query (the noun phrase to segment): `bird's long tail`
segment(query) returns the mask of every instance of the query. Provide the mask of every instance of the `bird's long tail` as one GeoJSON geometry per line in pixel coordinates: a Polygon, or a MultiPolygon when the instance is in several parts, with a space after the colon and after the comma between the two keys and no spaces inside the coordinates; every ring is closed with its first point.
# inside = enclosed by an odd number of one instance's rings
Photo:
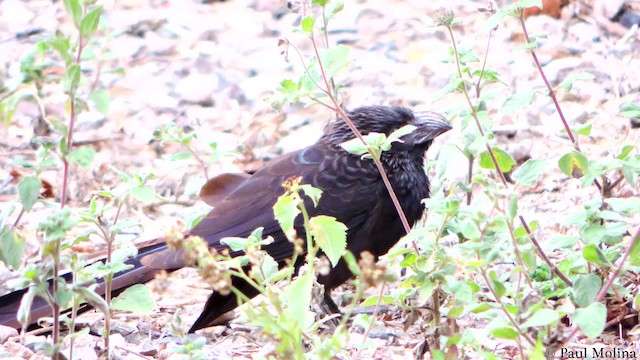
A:
{"type": "MultiPolygon", "coordinates": [[[[132,265],[132,268],[121,272],[114,275],[112,286],[112,294],[116,295],[132,285],[148,282],[154,278],[158,270],[147,267],[142,264],[140,260],[146,256],[167,249],[164,243],[157,243],[139,249],[138,255],[134,258],[130,259],[126,263],[132,265]]],[[[7,294],[0,297],[0,325],[9,326],[19,330],[22,326],[17,318],[17,313],[24,294],[29,290],[25,288],[7,294]]],[[[31,325],[41,318],[52,316],[52,308],[42,297],[36,297],[33,301],[30,312],[29,321],[31,325]]],[[[103,279],[97,279],[98,286],[95,291],[100,295],[103,296],[105,292],[105,284],[103,279]]],[[[69,284],[72,278],[72,273],[67,273],[62,276],[69,284]]],[[[52,291],[52,285],[48,291],[52,291]]]]}

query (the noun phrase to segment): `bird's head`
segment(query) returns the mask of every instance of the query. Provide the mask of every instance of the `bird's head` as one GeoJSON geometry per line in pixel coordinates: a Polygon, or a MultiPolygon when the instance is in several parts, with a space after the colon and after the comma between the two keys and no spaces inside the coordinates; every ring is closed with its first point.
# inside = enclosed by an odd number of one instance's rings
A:
{"type": "MultiPolygon", "coordinates": [[[[393,142],[389,153],[406,152],[424,154],[435,138],[452,128],[449,122],[441,114],[427,111],[415,113],[406,108],[386,106],[367,106],[354,109],[346,114],[363,135],[375,132],[389,136],[395,131],[407,125],[415,127],[411,132],[400,137],[400,141],[393,142]]],[[[355,137],[344,120],[338,120],[333,123],[324,137],[334,144],[340,144],[355,137]]]]}

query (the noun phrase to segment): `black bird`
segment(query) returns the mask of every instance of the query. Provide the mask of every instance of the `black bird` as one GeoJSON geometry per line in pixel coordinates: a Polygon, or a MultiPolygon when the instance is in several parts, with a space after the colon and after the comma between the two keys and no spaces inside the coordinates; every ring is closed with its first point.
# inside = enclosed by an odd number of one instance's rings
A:
{"type": "MultiPolygon", "coordinates": [[[[376,258],[385,254],[405,233],[403,226],[374,162],[348,152],[341,147],[342,143],[355,137],[342,118],[331,123],[325,134],[314,144],[304,149],[283,155],[271,161],[252,175],[225,174],[210,180],[202,189],[202,199],[215,207],[189,234],[201,236],[211,248],[220,251],[227,247],[219,242],[224,237],[247,237],[255,228],[264,227],[263,236],[273,236],[274,242],[263,247],[282,266],[293,254],[293,245],[288,240],[274,217],[273,206],[284,190],[282,185],[287,179],[300,176],[303,184],[310,184],[324,191],[317,207],[307,206],[310,215],[330,215],[347,226],[347,249],[359,258],[361,253],[368,251],[376,258]]],[[[367,106],[346,113],[363,135],[372,132],[389,134],[405,125],[414,125],[417,129],[401,138],[402,142],[394,142],[390,150],[382,153],[381,161],[408,221],[411,226],[422,216],[424,209],[421,200],[429,196],[429,181],[423,167],[425,153],[436,137],[452,128],[442,115],[432,112],[415,113],[403,107],[367,106]]],[[[163,247],[156,246],[148,249],[142,249],[136,259],[132,260],[135,269],[115,277],[117,284],[113,289],[120,289],[151,278],[159,269],[174,270],[185,266],[180,252],[175,252],[163,247]]],[[[190,332],[209,326],[221,316],[238,306],[238,300],[233,292],[227,295],[214,292],[208,300],[200,316],[192,326],[190,332]]],[[[325,299],[331,305],[330,291],[353,276],[342,259],[327,275],[320,276],[318,280],[325,288],[325,299]]],[[[259,294],[252,286],[237,278],[232,278],[233,285],[250,298],[259,294]]],[[[295,225],[299,236],[304,233],[299,216],[295,225]]],[[[0,315],[3,303],[0,298],[0,315]]]]}

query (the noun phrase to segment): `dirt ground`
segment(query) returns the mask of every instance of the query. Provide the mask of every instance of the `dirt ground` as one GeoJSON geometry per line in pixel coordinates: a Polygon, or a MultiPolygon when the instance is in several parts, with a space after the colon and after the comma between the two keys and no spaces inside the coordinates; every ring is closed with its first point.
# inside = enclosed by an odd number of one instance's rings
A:
{"type": "MultiPolygon", "coordinates": [[[[284,106],[281,111],[274,110],[269,101],[283,79],[297,79],[302,70],[297,55],[291,50],[286,58],[277,40],[287,38],[306,56],[311,57],[311,44],[295,31],[300,16],[288,10],[285,1],[253,0],[203,1],[125,0],[104,2],[105,12],[95,59],[84,62],[83,67],[110,96],[108,116],[92,110],[79,114],[74,141],[95,147],[96,157],[90,169],[73,168],[70,179],[69,207],[84,207],[94,191],[116,185],[119,180],[111,166],[128,173],[155,174],[150,184],[169,200],[146,205],[132,204],[124,214],[141,218],[143,228],[126,235],[141,241],[161,236],[168,227],[183,224],[208,208],[197,200],[197,191],[204,182],[203,169],[194,161],[172,161],[170,157],[181,149],[175,144],[164,145],[152,139],[154,131],[172,122],[198,133],[195,150],[206,154],[212,141],[227,155],[208,167],[209,177],[225,172],[254,170],[273,157],[314,143],[333,114],[320,106],[284,106]]],[[[329,25],[329,44],[345,44],[351,48],[351,66],[337,76],[342,100],[348,108],[373,104],[392,104],[453,114],[466,103],[460,94],[439,95],[456,69],[448,60],[450,41],[444,29],[432,26],[432,19],[444,5],[463,21],[456,28],[458,41],[484,58],[488,41],[486,1],[375,1],[350,1],[329,25]]],[[[592,123],[591,135],[579,140],[585,154],[600,155],[618,152],[624,143],[637,144],[640,137],[639,127],[617,113],[622,103],[640,101],[640,35],[610,19],[622,1],[572,1],[557,19],[544,15],[530,17],[527,23],[531,34],[547,33],[538,40],[538,55],[552,85],[575,73],[590,72],[596,78],[575,83],[573,91],[557,93],[566,117],[572,126],[592,123]]],[[[528,52],[516,49],[524,43],[518,23],[508,20],[492,33],[486,66],[497,71],[503,84],[500,95],[488,103],[497,134],[496,142],[521,162],[529,158],[545,158],[554,163],[571,148],[549,98],[539,94],[531,106],[508,115],[498,110],[506,96],[524,88],[545,89],[528,52]]],[[[174,311],[180,308],[187,323],[196,318],[209,292],[192,269],[185,269],[171,275],[172,293],[154,294],[159,309],[152,315],[117,314],[114,341],[119,359],[166,357],[174,339],[150,339],[160,333],[174,311]]],[[[60,29],[72,32],[61,2],[5,0],[0,5],[0,85],[16,81],[21,59],[34,48],[34,43],[60,29]],[[34,36],[18,36],[37,29],[34,36]]],[[[16,160],[34,161],[33,136],[51,134],[33,101],[20,103],[11,122],[0,126],[0,206],[4,209],[17,201],[17,188],[11,179],[16,160]]],[[[563,214],[594,194],[594,188],[580,187],[558,171],[552,171],[524,193],[519,203],[527,217],[540,223],[542,236],[560,231],[563,214]]],[[[362,353],[362,358],[411,358],[421,341],[419,324],[403,332],[403,317],[398,309],[390,309],[385,326],[362,353]]],[[[213,358],[248,358],[270,352],[253,329],[234,323],[230,328],[216,327],[206,330],[208,355],[213,358]]],[[[50,210],[42,203],[21,218],[20,233],[28,239],[26,254],[37,254],[36,225],[50,210]]],[[[42,90],[48,115],[66,120],[66,96],[58,84],[47,84],[42,90]]],[[[82,335],[76,343],[84,359],[98,358],[94,349],[100,342],[96,336],[82,335]]],[[[429,156],[435,158],[441,145],[459,137],[459,118],[452,118],[454,130],[439,138],[429,156]]],[[[29,359],[31,350],[13,341],[6,342],[4,352],[29,359]]],[[[50,170],[40,174],[58,194],[62,171],[50,170]]],[[[461,157],[459,170],[446,174],[452,179],[465,179],[467,163],[461,157]]],[[[505,358],[511,344],[486,344],[505,358]]],[[[0,284],[16,274],[0,264],[0,284]]],[[[101,318],[91,313],[82,316],[80,321],[92,325],[101,318]]],[[[353,333],[352,344],[363,343],[362,335],[353,333]]],[[[88,252],[99,250],[99,241],[83,249],[88,252]]],[[[80,90],[86,95],[89,84],[80,90]]],[[[40,335],[30,335],[32,343],[40,335]]],[[[640,225],[637,218],[630,228],[640,225]]],[[[17,209],[9,217],[15,220],[17,209]]]]}

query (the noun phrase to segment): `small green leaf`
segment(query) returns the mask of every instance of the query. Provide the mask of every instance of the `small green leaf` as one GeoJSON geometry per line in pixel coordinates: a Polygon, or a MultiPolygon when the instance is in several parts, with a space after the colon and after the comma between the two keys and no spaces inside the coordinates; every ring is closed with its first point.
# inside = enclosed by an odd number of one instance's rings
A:
{"type": "Polygon", "coordinates": [[[568,92],[571,91],[574,82],[579,81],[592,80],[596,77],[595,76],[587,72],[578,72],[580,73],[573,74],[567,77],[560,83],[559,87],[561,87],[564,91],[568,92]]]}
{"type": "MultiPolygon", "coordinates": [[[[306,329],[309,324],[310,303],[311,303],[312,290],[314,278],[312,272],[306,272],[291,283],[285,290],[285,296],[287,305],[286,312],[289,318],[294,320],[300,329],[306,329]]],[[[311,322],[313,322],[313,317],[310,318],[311,322]]]]}
{"type": "Polygon", "coordinates": [[[285,234],[288,236],[292,236],[294,221],[296,217],[301,213],[298,207],[298,202],[293,199],[295,198],[291,195],[283,194],[278,199],[273,208],[275,217],[278,221],[285,234]]]}
{"type": "Polygon", "coordinates": [[[579,307],[585,307],[591,304],[595,299],[599,291],[602,284],[601,278],[592,274],[587,275],[580,275],[574,283],[573,292],[573,296],[576,303],[579,307]]]}
{"type": "Polygon", "coordinates": [[[39,288],[34,286],[30,286],[26,294],[22,298],[16,316],[17,320],[23,325],[23,330],[26,330],[27,325],[29,325],[30,321],[35,319],[30,319],[32,305],[35,298],[43,290],[39,288]]]}
{"type": "Polygon", "coordinates": [[[531,185],[535,183],[544,170],[547,162],[547,160],[539,159],[529,159],[518,169],[514,172],[513,177],[516,181],[516,184],[523,185],[531,185]]]}
{"type": "Polygon", "coordinates": [[[116,310],[128,311],[145,314],[151,313],[156,307],[155,301],[152,299],[150,291],[145,285],[137,284],[128,288],[115,298],[112,301],[112,308],[116,310]]]}
{"type": "Polygon", "coordinates": [[[495,272],[490,272],[490,277],[494,291],[495,292],[498,299],[502,298],[506,292],[506,288],[502,281],[501,280],[497,278],[497,276],[495,272]]]}
{"type": "Polygon", "coordinates": [[[311,16],[306,16],[308,17],[303,18],[301,22],[301,26],[303,31],[308,35],[312,34],[315,22],[315,18],[311,16]]]}
{"type": "Polygon", "coordinates": [[[621,150],[620,154],[616,156],[617,159],[621,159],[622,160],[626,158],[630,154],[633,149],[635,149],[635,146],[631,145],[625,145],[621,150]]]}
{"type": "Polygon", "coordinates": [[[577,178],[584,176],[588,169],[588,159],[578,151],[574,150],[562,156],[558,161],[558,165],[561,170],[565,175],[570,176],[577,178]]]}
{"type": "Polygon", "coordinates": [[[77,27],[79,25],[82,17],[82,8],[79,0],[64,0],[63,3],[68,15],[70,15],[77,27]]]}
{"type": "Polygon", "coordinates": [[[588,244],[583,249],[583,257],[588,261],[596,264],[600,266],[608,266],[608,262],[606,258],[598,248],[595,244],[588,244]]]}
{"type": "Polygon", "coordinates": [[[340,0],[332,0],[329,4],[329,6],[322,6],[325,7],[325,14],[327,14],[327,17],[330,18],[344,9],[344,2],[340,0]]]}
{"type": "Polygon", "coordinates": [[[463,236],[472,241],[476,241],[480,240],[481,235],[482,235],[477,225],[470,219],[464,219],[460,224],[460,230],[463,236]]]}
{"type": "Polygon", "coordinates": [[[507,115],[518,112],[520,112],[534,101],[536,93],[536,91],[532,89],[526,89],[520,91],[513,95],[506,98],[506,99],[502,106],[501,110],[502,114],[507,115]]]}
{"type": "Polygon", "coordinates": [[[322,215],[313,217],[309,220],[311,233],[314,239],[331,262],[334,267],[336,266],[346,249],[346,235],[347,227],[333,217],[322,215]]]}
{"type": "Polygon", "coordinates": [[[592,124],[583,124],[582,126],[576,127],[572,129],[575,133],[585,136],[589,136],[592,129],[592,124]]]}
{"type": "Polygon", "coordinates": [[[79,29],[82,37],[87,40],[91,37],[98,27],[103,8],[100,6],[93,9],[87,13],[81,21],[79,29]]]}
{"type": "MultiPolygon", "coordinates": [[[[515,164],[515,162],[511,156],[505,151],[497,147],[493,147],[492,149],[495,156],[497,162],[502,172],[505,173],[509,172],[515,164]]],[[[487,169],[495,169],[495,167],[490,155],[489,155],[488,151],[485,151],[480,154],[480,167],[487,169]]]]}
{"type": "Polygon", "coordinates": [[[313,0],[312,3],[312,4],[322,6],[320,7],[325,7],[329,2],[329,0],[313,0]]]}
{"type": "Polygon", "coordinates": [[[92,103],[94,108],[99,112],[104,115],[108,115],[110,106],[110,94],[107,90],[103,89],[99,89],[89,94],[89,99],[92,103]]]}
{"type": "Polygon", "coordinates": [[[157,195],[153,188],[146,186],[139,186],[131,188],[130,193],[132,197],[146,204],[150,203],[157,198],[157,195]]]}
{"type": "Polygon", "coordinates": [[[636,213],[640,212],[640,198],[636,197],[631,197],[627,198],[608,198],[604,201],[615,211],[627,215],[632,215],[636,213]]]}
{"type": "Polygon", "coordinates": [[[417,127],[413,125],[405,125],[400,128],[392,132],[387,138],[385,142],[386,143],[392,143],[397,141],[401,141],[400,138],[414,131],[417,127]]]}
{"type": "Polygon", "coordinates": [[[535,312],[522,326],[523,328],[539,326],[546,326],[552,324],[560,319],[559,315],[556,310],[548,309],[543,308],[535,312]]]}
{"type": "Polygon", "coordinates": [[[350,272],[356,276],[360,275],[360,268],[358,264],[357,260],[353,254],[349,251],[347,250],[344,255],[343,257],[347,265],[350,272]]]}
{"type": "Polygon", "coordinates": [[[190,152],[177,152],[179,153],[172,154],[169,160],[172,161],[180,161],[184,160],[189,159],[193,156],[192,155],[190,152]]]}
{"type": "Polygon", "coordinates": [[[322,190],[311,185],[305,184],[303,184],[299,186],[299,188],[307,197],[311,198],[313,202],[316,207],[318,206],[318,203],[322,194],[322,190]]]}
{"type": "Polygon", "coordinates": [[[640,118],[640,103],[627,103],[622,106],[620,110],[620,115],[630,118],[640,118]]]}
{"type": "MultiPolygon", "coordinates": [[[[320,59],[324,69],[324,73],[327,78],[332,78],[341,71],[347,68],[350,62],[349,58],[350,48],[343,45],[339,45],[320,52],[320,59]]],[[[317,90],[317,86],[324,83],[317,58],[314,58],[310,63],[308,67],[308,72],[305,72],[300,81],[304,89],[311,91],[317,90]]]]}
{"type": "Polygon", "coordinates": [[[67,159],[71,162],[83,168],[88,168],[93,162],[95,155],[95,151],[92,147],[87,146],[79,148],[72,151],[67,155],[67,159]]]}
{"type": "Polygon", "coordinates": [[[499,327],[501,328],[496,328],[492,329],[490,333],[493,338],[500,339],[506,339],[513,340],[517,339],[518,335],[519,335],[517,331],[510,327],[499,327]]]}
{"type": "Polygon", "coordinates": [[[30,211],[37,200],[38,199],[41,187],[41,182],[37,177],[33,176],[27,176],[20,181],[18,185],[18,193],[21,201],[24,207],[25,211],[30,211]]]}
{"type": "Polygon", "coordinates": [[[604,329],[606,323],[607,309],[602,303],[595,302],[585,308],[580,308],[576,310],[571,319],[577,324],[580,329],[587,337],[592,338],[598,337],[604,329]]]}
{"type": "Polygon", "coordinates": [[[75,94],[77,90],[80,80],[81,71],[80,66],[76,64],[71,64],[67,69],[63,77],[63,90],[65,94],[75,94]]]}
{"type": "Polygon", "coordinates": [[[77,286],[73,288],[75,292],[80,294],[81,298],[93,307],[93,308],[98,309],[104,314],[109,314],[109,307],[105,300],[94,291],[89,289],[82,286],[77,286]]]}
{"type": "Polygon", "coordinates": [[[630,253],[629,260],[631,265],[636,266],[640,266],[640,241],[636,241],[630,253]]]}
{"type": "Polygon", "coordinates": [[[368,147],[364,144],[363,144],[361,140],[357,138],[355,138],[344,142],[339,145],[348,152],[352,154],[358,155],[362,155],[368,152],[368,147]]]}
{"type": "Polygon", "coordinates": [[[0,231],[0,261],[17,270],[20,266],[24,251],[24,239],[19,236],[14,231],[9,228],[2,228],[0,231]]]}

